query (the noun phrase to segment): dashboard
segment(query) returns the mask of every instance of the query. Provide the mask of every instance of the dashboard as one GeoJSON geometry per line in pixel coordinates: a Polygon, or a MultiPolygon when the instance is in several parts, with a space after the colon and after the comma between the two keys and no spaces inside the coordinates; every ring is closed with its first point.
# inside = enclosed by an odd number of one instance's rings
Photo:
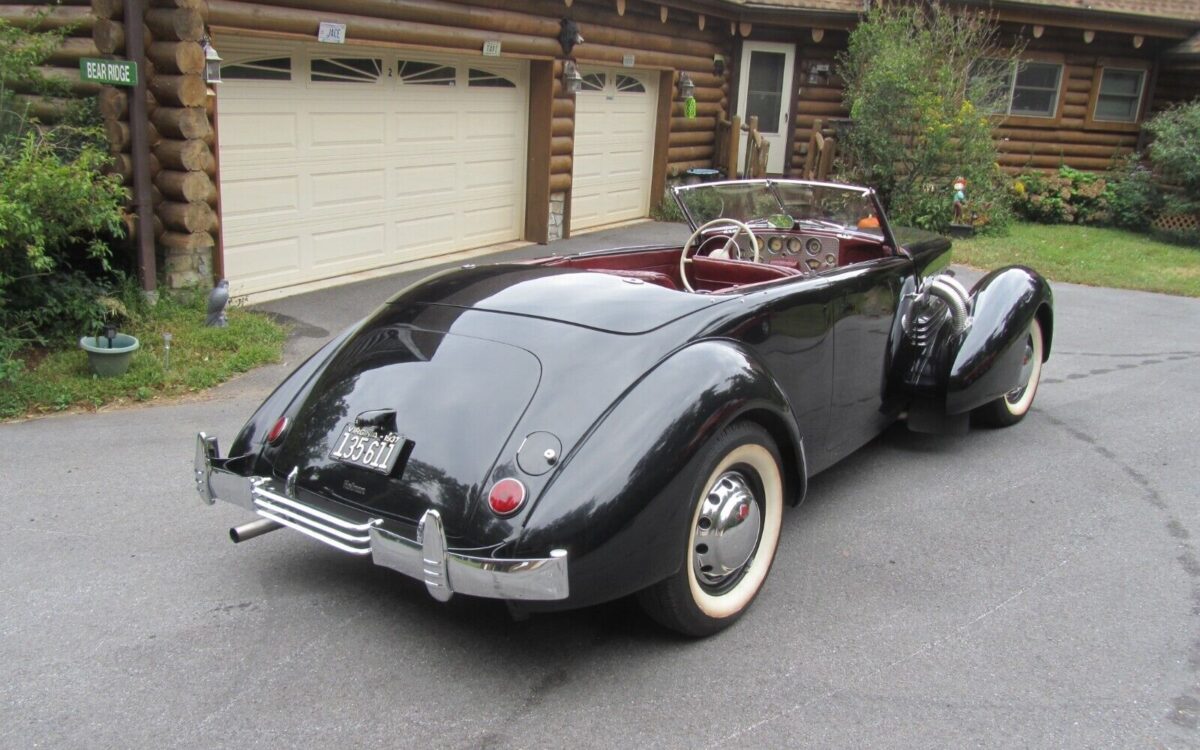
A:
{"type": "Polygon", "coordinates": [[[800,261],[806,267],[815,272],[837,267],[839,255],[839,241],[832,237],[791,233],[780,235],[757,233],[760,244],[760,251],[769,260],[775,258],[783,258],[800,261]]]}

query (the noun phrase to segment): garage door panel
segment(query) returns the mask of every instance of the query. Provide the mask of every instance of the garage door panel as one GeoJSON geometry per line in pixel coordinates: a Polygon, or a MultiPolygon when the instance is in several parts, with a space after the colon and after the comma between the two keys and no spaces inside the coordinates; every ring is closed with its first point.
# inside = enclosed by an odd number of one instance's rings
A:
{"type": "Polygon", "coordinates": [[[379,260],[384,256],[385,240],[385,225],[381,223],[347,229],[312,234],[312,265],[326,269],[346,267],[356,268],[363,266],[362,261],[379,260]]]}
{"type": "MultiPolygon", "coordinates": [[[[323,47],[258,40],[244,45],[258,55],[273,46],[272,56],[291,56],[292,81],[229,80],[221,87],[221,128],[226,267],[236,294],[256,292],[519,238],[523,222],[528,77],[523,63],[496,61],[497,70],[517,87],[466,86],[471,62],[428,55],[459,79],[456,86],[418,85],[387,76],[372,84],[308,83],[310,55],[327,52],[323,47]]],[[[348,47],[343,55],[384,58],[384,67],[395,65],[396,55],[374,50],[355,53],[348,47]]]]}
{"type": "Polygon", "coordinates": [[[250,242],[234,247],[226,248],[226,264],[233,263],[257,278],[279,280],[294,277],[301,259],[301,239],[297,235],[258,242],[250,242]]]}
{"type": "Polygon", "coordinates": [[[393,195],[400,198],[410,199],[420,196],[436,197],[440,199],[453,194],[456,188],[457,178],[456,166],[453,162],[425,163],[392,169],[393,195]]]}
{"type": "Polygon", "coordinates": [[[384,145],[385,119],[384,112],[367,112],[365,113],[316,113],[310,118],[311,134],[311,145],[318,147],[325,146],[360,145],[384,145]]]}
{"type": "Polygon", "coordinates": [[[239,179],[235,177],[222,178],[222,213],[227,220],[247,216],[266,217],[283,213],[293,215],[299,210],[299,189],[297,177],[289,177],[239,179]]]}
{"type": "Polygon", "coordinates": [[[220,117],[221,139],[221,152],[232,152],[277,151],[281,150],[294,151],[298,145],[297,136],[298,124],[295,114],[275,114],[265,113],[243,114],[223,112],[220,117]]]}
{"type": "Polygon", "coordinates": [[[312,203],[313,207],[338,207],[359,205],[380,202],[386,199],[386,174],[383,169],[375,170],[360,170],[312,175],[311,185],[312,203]]]}
{"type": "Polygon", "coordinates": [[[467,210],[463,212],[463,238],[468,241],[481,244],[503,241],[507,227],[512,222],[515,209],[514,204],[504,205],[467,210]]]}
{"type": "Polygon", "coordinates": [[[455,111],[439,111],[435,112],[407,112],[396,115],[393,119],[395,127],[394,143],[429,144],[437,143],[452,144],[458,140],[458,123],[459,113],[455,111]]]}

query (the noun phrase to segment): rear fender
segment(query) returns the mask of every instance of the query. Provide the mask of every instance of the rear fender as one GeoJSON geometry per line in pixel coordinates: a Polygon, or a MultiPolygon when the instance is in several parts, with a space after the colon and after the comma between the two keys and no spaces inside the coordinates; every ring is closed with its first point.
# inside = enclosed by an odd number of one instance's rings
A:
{"type": "MultiPolygon", "coordinates": [[[[994,271],[979,281],[972,290],[971,325],[954,353],[945,388],[945,414],[962,414],[1002,396],[1017,386],[1024,352],[1023,337],[1036,316],[1042,324],[1044,335],[1044,359],[1049,356],[1052,333],[1052,292],[1047,282],[1033,270],[1018,265],[994,271]]],[[[943,341],[943,345],[953,345],[954,337],[943,341]]]]}
{"type": "Polygon", "coordinates": [[[784,463],[796,495],[804,491],[803,445],[788,402],[764,367],[748,352],[729,341],[705,341],[674,353],[627,391],[567,457],[532,509],[514,554],[524,554],[522,550],[566,548],[570,556],[572,604],[578,606],[610,600],[644,588],[676,571],[683,550],[675,531],[684,528],[696,481],[698,451],[718,432],[740,418],[754,419],[775,434],[784,463]]]}

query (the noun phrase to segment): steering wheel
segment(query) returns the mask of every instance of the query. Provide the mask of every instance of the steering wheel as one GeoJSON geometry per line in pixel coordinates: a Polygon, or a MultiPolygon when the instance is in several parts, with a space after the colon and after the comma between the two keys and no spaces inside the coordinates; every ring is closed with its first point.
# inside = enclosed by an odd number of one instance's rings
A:
{"type": "Polygon", "coordinates": [[[735,240],[741,234],[745,234],[750,241],[753,253],[752,262],[760,262],[760,252],[758,240],[746,224],[738,220],[725,217],[720,217],[709,221],[698,227],[689,238],[683,247],[680,257],[680,277],[686,289],[690,292],[696,291],[688,279],[686,267],[691,261],[693,256],[699,251],[698,238],[706,231],[716,226],[733,225],[737,230],[728,237],[723,247],[718,250],[708,253],[709,257],[726,258],[731,258],[731,248],[741,250],[735,240]],[[697,245],[693,251],[693,244],[697,245]]]}

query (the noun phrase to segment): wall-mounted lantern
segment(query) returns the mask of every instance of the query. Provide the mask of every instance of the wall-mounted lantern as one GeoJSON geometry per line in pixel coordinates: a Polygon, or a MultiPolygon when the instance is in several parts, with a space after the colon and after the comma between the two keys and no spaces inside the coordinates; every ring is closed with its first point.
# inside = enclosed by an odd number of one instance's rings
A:
{"type": "Polygon", "coordinates": [[[563,89],[568,93],[574,94],[580,91],[583,79],[578,70],[576,63],[571,60],[566,60],[563,65],[562,78],[563,89]]]}
{"type": "Polygon", "coordinates": [[[205,55],[205,81],[210,84],[222,82],[221,75],[221,58],[206,36],[203,40],[203,47],[205,55]]]}
{"type": "Polygon", "coordinates": [[[679,94],[680,98],[687,100],[693,97],[695,92],[695,85],[687,72],[681,72],[678,84],[679,94]]]}
{"type": "Polygon", "coordinates": [[[724,56],[720,54],[715,54],[713,61],[713,74],[718,77],[722,76],[725,70],[725,60],[724,56]]]}

